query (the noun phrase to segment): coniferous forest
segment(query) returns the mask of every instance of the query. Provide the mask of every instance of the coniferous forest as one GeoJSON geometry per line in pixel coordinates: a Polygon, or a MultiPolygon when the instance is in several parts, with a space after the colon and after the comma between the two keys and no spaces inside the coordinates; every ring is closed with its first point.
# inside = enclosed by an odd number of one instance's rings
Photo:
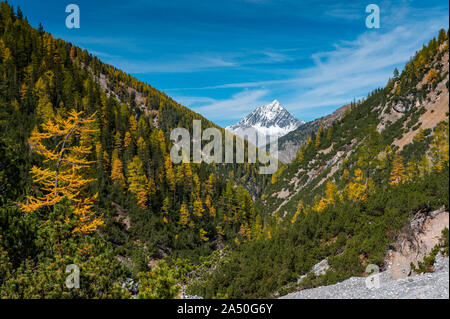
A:
{"type": "MultiPolygon", "coordinates": [[[[328,126],[319,126],[305,138],[295,160],[289,164],[279,163],[277,172],[271,175],[260,175],[256,164],[173,163],[170,157],[172,128],[184,127],[192,131],[193,119],[202,120],[202,126],[223,129],[175,101],[163,92],[100,60],[89,52],[61,39],[56,39],[42,27],[32,28],[21,10],[1,0],[0,5],[0,298],[178,298],[182,292],[207,298],[271,298],[291,291],[299,275],[308,274],[300,284],[303,289],[337,283],[352,276],[363,276],[367,264],[383,265],[387,249],[410,218],[417,212],[449,207],[449,130],[448,113],[435,127],[422,129],[420,120],[432,92],[448,95],[448,31],[441,30],[411,58],[401,73],[397,71],[385,86],[370,92],[366,98],[352,103],[343,116],[328,126]],[[80,289],[66,289],[66,265],[76,264],[80,270],[80,289]],[[311,267],[327,257],[331,270],[320,277],[310,273],[311,267]],[[384,120],[400,104],[409,106],[396,121],[384,120]],[[413,131],[414,138],[402,148],[395,142],[413,131]],[[286,189],[290,192],[288,197],[276,196],[286,189]],[[129,288],[128,283],[138,283],[137,291],[129,288]]],[[[448,230],[444,234],[448,248],[448,230]]]]}

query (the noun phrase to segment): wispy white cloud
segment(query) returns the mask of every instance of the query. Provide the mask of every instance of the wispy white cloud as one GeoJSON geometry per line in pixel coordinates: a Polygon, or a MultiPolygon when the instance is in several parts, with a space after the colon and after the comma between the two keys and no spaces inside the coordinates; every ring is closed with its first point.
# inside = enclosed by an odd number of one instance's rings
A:
{"type": "Polygon", "coordinates": [[[118,58],[109,59],[107,62],[112,64],[124,70],[129,73],[139,74],[158,73],[180,73],[204,71],[204,70],[216,68],[225,68],[235,66],[234,62],[225,60],[223,58],[210,55],[191,54],[189,55],[182,55],[161,61],[150,61],[146,59],[140,60],[133,60],[118,58]]]}
{"type": "Polygon", "coordinates": [[[209,104],[217,102],[218,101],[214,99],[209,97],[199,96],[179,96],[177,95],[173,97],[180,103],[184,105],[188,105],[203,104],[209,104]]]}
{"type": "Polygon", "coordinates": [[[245,51],[221,52],[194,52],[186,54],[185,53],[169,56],[165,56],[163,61],[151,61],[147,58],[143,58],[138,60],[132,60],[120,58],[119,57],[108,62],[125,70],[130,73],[142,74],[149,73],[180,73],[205,71],[207,69],[215,69],[220,68],[227,69],[232,68],[236,69],[257,64],[274,64],[281,63],[292,60],[292,56],[277,50],[262,50],[253,52],[245,51]]]}
{"type": "Polygon", "coordinates": [[[364,11],[360,10],[364,5],[360,3],[354,3],[346,1],[341,4],[328,5],[324,11],[324,15],[328,17],[336,18],[340,20],[354,20],[363,19],[364,11]]]}
{"type": "MultiPolygon", "coordinates": [[[[441,28],[448,28],[448,17],[446,12],[437,8],[431,8],[424,12],[410,11],[407,6],[396,10],[386,4],[385,27],[380,29],[366,31],[358,36],[352,41],[339,41],[335,43],[333,50],[315,53],[311,58],[314,62],[313,66],[305,69],[293,70],[291,76],[281,80],[258,81],[252,82],[230,83],[208,87],[208,89],[225,89],[236,88],[247,89],[240,94],[246,96],[253,92],[259,92],[263,89],[264,95],[279,98],[284,93],[283,104],[298,117],[302,118],[302,111],[311,109],[343,105],[367,95],[371,90],[385,85],[395,67],[401,68],[415,53],[419,49],[433,37],[437,35],[437,31],[441,28]]],[[[229,105],[245,114],[252,110],[256,102],[261,102],[255,106],[262,105],[261,95],[251,99],[251,103],[240,105],[247,102],[238,94],[229,99],[225,99],[211,103],[204,109],[198,108],[198,112],[207,111],[210,116],[217,118],[214,112],[225,108],[229,105]]],[[[220,114],[231,119],[230,113],[224,112],[220,114]]]]}
{"type": "Polygon", "coordinates": [[[115,55],[111,54],[101,51],[93,50],[89,50],[90,53],[100,58],[121,58],[121,56],[119,55],[115,55]]]}
{"type": "Polygon", "coordinates": [[[264,98],[269,91],[260,89],[254,90],[248,90],[246,89],[229,97],[231,98],[220,100],[212,100],[208,103],[199,107],[192,107],[195,111],[200,113],[210,119],[215,120],[237,120],[248,114],[249,106],[255,108],[267,102],[264,98]]]}
{"type": "Polygon", "coordinates": [[[336,105],[344,100],[348,103],[354,98],[368,93],[375,88],[385,85],[395,67],[400,67],[414,55],[416,50],[423,44],[436,35],[439,28],[449,27],[443,16],[428,20],[426,24],[413,22],[397,27],[388,32],[378,31],[367,31],[357,37],[354,41],[337,43],[333,51],[317,53],[313,57],[315,63],[313,67],[298,71],[294,86],[298,88],[297,93],[292,95],[287,102],[291,110],[299,110],[308,107],[321,106],[325,105],[324,101],[329,101],[331,105],[336,105]]]}

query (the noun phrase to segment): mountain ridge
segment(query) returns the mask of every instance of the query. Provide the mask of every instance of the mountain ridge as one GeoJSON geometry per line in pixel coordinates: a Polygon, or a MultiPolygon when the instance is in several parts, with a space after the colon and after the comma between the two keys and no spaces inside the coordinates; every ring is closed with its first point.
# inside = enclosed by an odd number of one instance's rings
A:
{"type": "Polygon", "coordinates": [[[237,123],[224,128],[244,138],[249,132],[254,135],[246,138],[250,142],[258,146],[266,145],[266,135],[270,141],[277,139],[296,129],[306,122],[295,119],[276,99],[270,103],[259,107],[246,116],[237,123]]]}
{"type": "Polygon", "coordinates": [[[345,111],[351,107],[351,104],[347,104],[340,107],[333,112],[329,114],[314,120],[307,122],[300,126],[298,128],[279,138],[278,143],[278,159],[282,162],[287,164],[292,162],[296,158],[298,150],[299,150],[302,144],[306,142],[308,137],[319,129],[320,125],[326,128],[330,125],[336,120],[340,119],[345,113],[345,111]]]}

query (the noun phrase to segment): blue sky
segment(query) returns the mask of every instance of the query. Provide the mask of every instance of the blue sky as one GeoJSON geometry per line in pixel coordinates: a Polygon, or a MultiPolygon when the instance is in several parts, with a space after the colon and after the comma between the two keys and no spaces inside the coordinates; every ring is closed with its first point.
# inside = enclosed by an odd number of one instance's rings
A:
{"type": "Polygon", "coordinates": [[[298,119],[311,120],[329,113],[340,106],[367,95],[374,88],[384,86],[395,67],[401,68],[408,59],[441,28],[448,28],[449,4],[442,0],[414,1],[342,1],[234,0],[172,0],[83,1],[8,0],[15,6],[19,5],[31,24],[36,27],[41,21],[46,31],[86,49],[106,62],[114,65],[159,89],[218,124],[224,126],[234,123],[257,107],[277,99],[298,119]],[[65,25],[66,14],[65,7],[71,3],[79,4],[81,14],[81,29],[68,29],[65,25]],[[365,7],[371,3],[378,4],[381,12],[381,28],[367,30],[365,7]]]}

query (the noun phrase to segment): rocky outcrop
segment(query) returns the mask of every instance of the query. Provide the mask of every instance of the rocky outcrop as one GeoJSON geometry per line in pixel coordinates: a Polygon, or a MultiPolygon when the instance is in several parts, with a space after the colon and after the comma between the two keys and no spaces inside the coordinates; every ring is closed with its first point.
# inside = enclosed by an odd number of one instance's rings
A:
{"type": "Polygon", "coordinates": [[[366,277],[353,277],[337,284],[310,289],[306,289],[283,296],[279,299],[449,299],[449,257],[444,257],[438,254],[435,264],[435,272],[431,273],[427,273],[399,280],[393,279],[391,271],[386,271],[379,274],[379,288],[366,286],[366,277]]]}
{"type": "Polygon", "coordinates": [[[391,270],[393,278],[398,279],[402,279],[413,274],[411,267],[412,262],[416,267],[419,261],[423,261],[424,257],[430,254],[431,250],[438,244],[442,234],[442,230],[449,227],[449,212],[443,207],[439,209],[431,212],[418,212],[403,229],[393,245],[393,249],[389,250],[387,256],[386,261],[387,269],[391,270]]]}
{"type": "Polygon", "coordinates": [[[325,128],[329,126],[335,121],[339,119],[344,115],[346,110],[350,108],[350,103],[339,108],[332,113],[318,119],[305,123],[295,130],[282,137],[278,139],[278,159],[285,163],[290,163],[294,161],[301,146],[307,139],[310,135],[316,132],[321,124],[325,128]]]}
{"type": "MultiPolygon", "coordinates": [[[[328,263],[328,258],[324,259],[320,262],[316,264],[312,267],[311,272],[316,276],[324,275],[329,269],[330,267],[328,263]]],[[[303,275],[299,278],[297,283],[300,284],[302,280],[306,277],[307,277],[307,274],[306,274],[304,275],[303,275]]]]}

